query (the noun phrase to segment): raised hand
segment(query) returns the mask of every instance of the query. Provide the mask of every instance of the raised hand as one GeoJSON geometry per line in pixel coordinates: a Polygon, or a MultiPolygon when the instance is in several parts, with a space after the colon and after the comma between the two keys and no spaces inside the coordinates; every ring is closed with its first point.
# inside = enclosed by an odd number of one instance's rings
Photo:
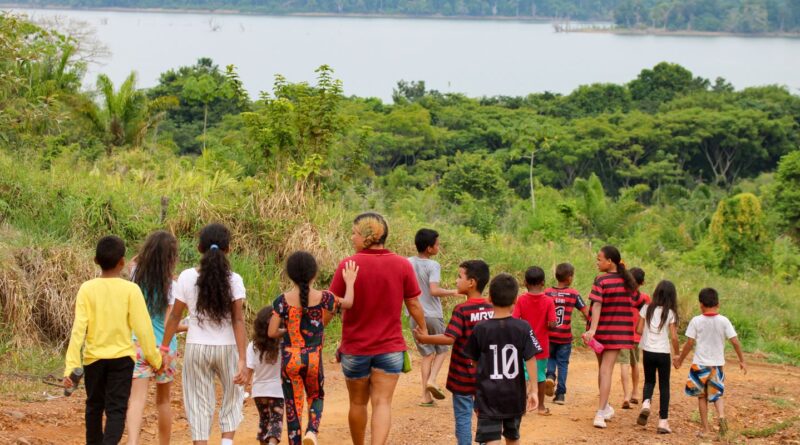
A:
{"type": "Polygon", "coordinates": [[[346,285],[352,286],[354,283],[358,274],[359,268],[354,261],[351,260],[346,263],[344,268],[342,272],[344,280],[346,285]]]}

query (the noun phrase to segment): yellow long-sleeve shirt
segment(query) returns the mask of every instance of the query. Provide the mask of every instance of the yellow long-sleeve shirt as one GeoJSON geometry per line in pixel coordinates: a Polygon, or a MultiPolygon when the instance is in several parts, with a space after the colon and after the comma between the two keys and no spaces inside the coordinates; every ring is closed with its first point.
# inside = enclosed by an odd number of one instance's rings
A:
{"type": "Polygon", "coordinates": [[[83,355],[83,362],[86,366],[100,359],[111,359],[129,356],[135,361],[136,351],[132,341],[132,332],[136,334],[138,342],[148,363],[155,368],[160,368],[162,360],[156,345],[151,321],[142,292],[136,284],[121,278],[97,278],[86,282],[79,289],[76,300],[75,317],[69,345],[67,350],[64,376],[68,376],[74,368],[82,367],[81,360],[81,347],[84,346],[83,355]]]}

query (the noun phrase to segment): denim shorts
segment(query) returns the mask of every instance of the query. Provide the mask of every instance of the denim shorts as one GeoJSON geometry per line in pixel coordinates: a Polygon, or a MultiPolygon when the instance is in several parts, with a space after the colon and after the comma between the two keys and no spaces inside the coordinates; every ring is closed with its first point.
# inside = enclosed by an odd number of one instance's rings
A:
{"type": "Polygon", "coordinates": [[[373,369],[378,369],[387,374],[401,374],[403,367],[403,352],[393,352],[374,355],[355,355],[341,354],[341,364],[343,373],[346,379],[362,379],[370,376],[373,369]]]}

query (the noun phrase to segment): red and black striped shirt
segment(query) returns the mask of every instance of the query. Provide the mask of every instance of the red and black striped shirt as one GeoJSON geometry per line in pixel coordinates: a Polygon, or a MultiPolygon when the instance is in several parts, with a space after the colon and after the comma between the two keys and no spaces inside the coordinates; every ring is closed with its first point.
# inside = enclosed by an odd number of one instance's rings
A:
{"type": "Polygon", "coordinates": [[[631,293],[624,286],[624,278],[618,273],[608,273],[596,277],[589,297],[591,301],[598,302],[602,304],[597,330],[594,338],[608,349],[632,349],[634,341],[634,332],[632,308],[633,304],[631,293]]]}
{"type": "Polygon", "coordinates": [[[549,338],[551,343],[563,344],[572,343],[573,337],[571,327],[571,316],[574,308],[581,310],[586,306],[577,290],[570,288],[547,288],[544,293],[553,300],[555,305],[556,319],[556,326],[549,331],[549,338]]]}
{"type": "Polygon", "coordinates": [[[493,307],[488,301],[482,298],[474,298],[458,305],[453,310],[452,315],[446,330],[445,334],[455,340],[451,355],[446,387],[452,393],[464,395],[472,395],[476,393],[476,381],[477,369],[474,362],[465,354],[465,348],[468,340],[472,334],[474,328],[479,322],[493,318],[493,307]]]}

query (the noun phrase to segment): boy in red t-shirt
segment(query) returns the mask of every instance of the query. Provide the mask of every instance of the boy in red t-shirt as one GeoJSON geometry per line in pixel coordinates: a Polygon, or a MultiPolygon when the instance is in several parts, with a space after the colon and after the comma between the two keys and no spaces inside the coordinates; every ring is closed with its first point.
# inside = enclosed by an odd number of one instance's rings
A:
{"type": "Polygon", "coordinates": [[[459,274],[456,284],[457,292],[467,296],[467,301],[456,306],[453,310],[451,318],[444,334],[430,335],[420,328],[414,329],[414,336],[419,344],[453,345],[446,387],[452,394],[455,423],[455,433],[458,445],[472,445],[472,417],[475,402],[477,369],[474,362],[465,354],[465,348],[475,326],[481,321],[491,319],[493,315],[493,306],[483,297],[482,293],[490,278],[489,266],[483,260],[470,260],[459,264],[459,274]]]}
{"type": "Polygon", "coordinates": [[[550,353],[546,373],[545,392],[547,396],[555,395],[553,402],[561,405],[565,404],[566,384],[573,339],[571,320],[574,308],[583,315],[584,319],[588,319],[588,308],[577,290],[571,287],[574,276],[574,266],[569,263],[562,263],[557,265],[555,272],[555,277],[559,284],[555,287],[550,287],[545,290],[545,295],[553,300],[556,312],[556,325],[549,333],[549,347],[550,353]]]}
{"type": "MultiPolygon", "coordinates": [[[[633,349],[621,352],[618,357],[618,363],[620,363],[620,374],[624,397],[622,405],[622,409],[631,409],[633,405],[638,404],[640,400],[636,396],[639,390],[640,373],[639,369],[640,355],[639,344],[641,336],[634,331],[634,342],[633,349]]],[[[633,315],[634,323],[635,327],[640,319],[639,312],[644,305],[650,303],[651,299],[649,295],[640,291],[645,282],[645,272],[639,267],[629,269],[631,275],[637,283],[637,289],[631,294],[632,304],[631,310],[633,315]]]]}
{"type": "MultiPolygon", "coordinates": [[[[525,284],[528,292],[519,297],[513,311],[513,317],[527,321],[531,326],[542,348],[542,352],[535,356],[537,363],[536,373],[539,405],[538,404],[538,415],[550,415],[549,409],[545,407],[544,402],[546,387],[546,370],[549,357],[549,330],[555,328],[557,319],[553,300],[545,296],[544,292],[545,274],[542,268],[535,266],[528,268],[525,274],[525,284]]],[[[531,380],[534,374],[530,369],[531,380]]]]}

